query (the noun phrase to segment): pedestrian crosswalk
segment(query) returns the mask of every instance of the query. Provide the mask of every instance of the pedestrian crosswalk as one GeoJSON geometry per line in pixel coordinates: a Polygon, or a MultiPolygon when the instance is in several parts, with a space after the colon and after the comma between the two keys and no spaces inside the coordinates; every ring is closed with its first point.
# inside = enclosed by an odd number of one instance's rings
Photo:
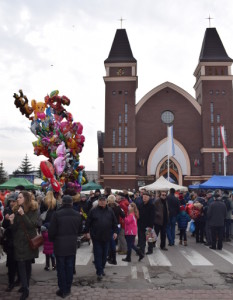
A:
{"type": "MultiPolygon", "coordinates": [[[[222,263],[233,265],[233,243],[224,243],[224,247],[221,251],[217,250],[212,250],[205,246],[201,244],[195,244],[195,243],[190,246],[186,247],[178,245],[173,247],[169,247],[169,251],[162,251],[158,248],[155,248],[153,254],[147,256],[139,263],[137,258],[133,252],[132,255],[132,263],[122,261],[123,255],[117,255],[117,265],[111,265],[107,264],[107,267],[125,267],[130,266],[132,278],[136,278],[136,272],[134,264],[139,264],[142,266],[148,267],[146,266],[154,267],[158,266],[163,267],[171,267],[175,266],[180,261],[186,261],[188,265],[197,267],[200,266],[214,266],[219,258],[222,265],[222,263]]],[[[91,263],[93,260],[92,246],[83,244],[77,251],[76,258],[76,266],[85,266],[91,263]]],[[[45,256],[43,253],[42,248],[39,252],[39,257],[35,259],[35,264],[40,265],[45,265],[45,256]]],[[[6,263],[6,254],[0,254],[0,265],[6,263]]],[[[147,269],[143,268],[143,272],[146,277],[146,270],[147,269]]]]}

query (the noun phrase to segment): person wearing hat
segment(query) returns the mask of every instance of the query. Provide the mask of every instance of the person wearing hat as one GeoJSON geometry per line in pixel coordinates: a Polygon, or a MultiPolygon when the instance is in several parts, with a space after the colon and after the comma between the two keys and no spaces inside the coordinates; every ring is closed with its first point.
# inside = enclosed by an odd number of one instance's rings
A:
{"type": "Polygon", "coordinates": [[[105,276],[104,270],[107,259],[108,251],[112,235],[113,234],[114,241],[117,237],[118,230],[116,217],[112,209],[107,204],[107,200],[105,196],[100,196],[98,200],[98,205],[90,210],[88,216],[85,229],[86,237],[89,238],[91,237],[93,244],[94,260],[96,271],[98,281],[102,280],[102,276],[105,276]]]}
{"type": "Polygon", "coordinates": [[[220,190],[216,190],[214,194],[214,200],[210,205],[207,212],[207,219],[211,228],[212,244],[209,248],[216,250],[216,243],[217,245],[218,250],[222,250],[223,242],[222,244],[223,239],[224,223],[227,213],[226,204],[222,201],[221,192],[220,190]]]}
{"type": "MultiPolygon", "coordinates": [[[[138,245],[143,256],[145,253],[146,241],[146,228],[153,228],[154,224],[155,211],[153,202],[150,199],[150,195],[148,191],[144,191],[143,194],[143,199],[142,197],[143,202],[139,204],[138,209],[139,213],[138,226],[138,245]]],[[[146,253],[148,255],[153,253],[153,244],[152,242],[148,242],[148,250],[146,253]]]]}
{"type": "Polygon", "coordinates": [[[81,217],[79,213],[73,209],[73,203],[71,195],[64,195],[62,199],[62,206],[53,214],[48,231],[49,240],[54,243],[54,253],[56,257],[56,265],[58,281],[58,285],[59,289],[56,293],[57,296],[64,298],[69,295],[71,291],[71,287],[73,279],[73,273],[75,261],[77,240],[78,235],[81,222],[81,217]]]}
{"type": "Polygon", "coordinates": [[[205,219],[205,230],[206,242],[203,244],[206,246],[211,246],[212,244],[211,228],[210,227],[208,218],[207,220],[207,215],[208,209],[210,205],[214,200],[213,195],[213,191],[211,190],[207,190],[205,198],[205,202],[203,208],[204,215],[205,219]]]}
{"type": "Polygon", "coordinates": [[[169,218],[169,213],[167,201],[167,192],[165,191],[160,191],[159,194],[159,198],[155,200],[155,204],[154,202],[155,208],[155,231],[157,235],[158,236],[160,232],[160,241],[161,239],[160,245],[160,249],[165,251],[169,250],[166,247],[166,231],[167,225],[169,218]]]}
{"type": "Polygon", "coordinates": [[[8,195],[7,200],[7,206],[4,211],[4,219],[2,225],[2,226],[5,230],[3,238],[4,242],[3,247],[4,253],[5,251],[7,255],[7,259],[8,275],[8,288],[5,290],[8,292],[12,291],[12,290],[19,282],[19,278],[17,266],[17,263],[14,256],[14,251],[13,238],[12,229],[11,231],[9,216],[13,213],[13,209],[17,204],[17,194],[13,192],[8,195]],[[16,274],[18,279],[15,281],[16,274]]]}

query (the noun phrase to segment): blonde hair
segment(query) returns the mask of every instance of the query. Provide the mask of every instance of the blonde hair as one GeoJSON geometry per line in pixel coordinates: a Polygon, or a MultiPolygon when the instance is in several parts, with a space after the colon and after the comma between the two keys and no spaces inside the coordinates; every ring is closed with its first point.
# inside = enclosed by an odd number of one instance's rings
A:
{"type": "Polygon", "coordinates": [[[109,195],[107,199],[107,203],[110,204],[114,204],[116,200],[116,197],[113,195],[109,195]]]}
{"type": "Polygon", "coordinates": [[[139,212],[135,203],[131,203],[129,204],[133,209],[134,214],[137,220],[138,218],[139,220],[139,212]]]}
{"type": "Polygon", "coordinates": [[[54,196],[53,191],[48,191],[46,194],[44,201],[45,205],[49,208],[47,209],[51,209],[53,210],[56,206],[56,200],[54,196]]]}

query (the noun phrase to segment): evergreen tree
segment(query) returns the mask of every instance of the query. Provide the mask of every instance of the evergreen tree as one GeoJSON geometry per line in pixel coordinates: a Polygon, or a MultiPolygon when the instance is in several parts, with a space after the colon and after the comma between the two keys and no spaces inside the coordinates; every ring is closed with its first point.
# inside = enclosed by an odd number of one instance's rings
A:
{"type": "Polygon", "coordinates": [[[27,153],[26,155],[22,162],[20,167],[17,169],[21,172],[19,173],[26,174],[31,174],[33,171],[33,167],[28,158],[27,153]]]}
{"type": "Polygon", "coordinates": [[[8,175],[6,171],[4,169],[3,162],[1,162],[0,165],[0,184],[1,184],[7,181],[8,177],[8,175]]]}
{"type": "Polygon", "coordinates": [[[36,171],[37,176],[40,178],[44,177],[43,176],[42,172],[40,168],[40,165],[36,171]]]}

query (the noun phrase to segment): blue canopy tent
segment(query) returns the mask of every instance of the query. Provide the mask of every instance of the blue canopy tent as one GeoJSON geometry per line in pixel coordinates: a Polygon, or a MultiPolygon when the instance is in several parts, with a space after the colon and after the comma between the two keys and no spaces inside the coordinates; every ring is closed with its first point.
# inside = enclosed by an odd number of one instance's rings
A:
{"type": "Polygon", "coordinates": [[[191,189],[216,189],[229,190],[233,190],[233,176],[222,176],[214,175],[207,181],[201,184],[197,185],[192,185],[188,187],[191,189]]]}

